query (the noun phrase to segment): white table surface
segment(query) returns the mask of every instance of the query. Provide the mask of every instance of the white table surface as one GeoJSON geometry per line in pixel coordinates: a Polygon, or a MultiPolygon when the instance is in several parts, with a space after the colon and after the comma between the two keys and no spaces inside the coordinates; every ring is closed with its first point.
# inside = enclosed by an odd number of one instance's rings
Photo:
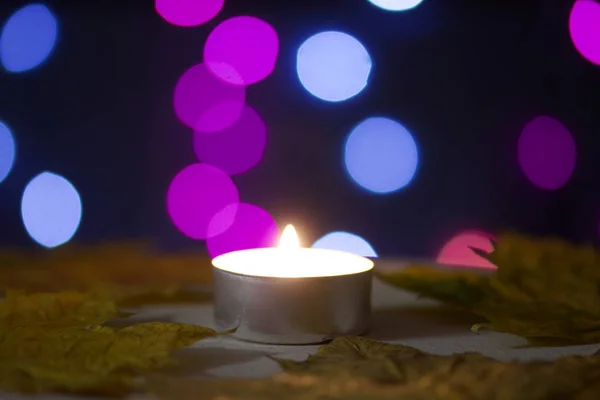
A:
{"type": "MultiPolygon", "coordinates": [[[[436,306],[432,301],[417,299],[416,295],[399,290],[375,280],[373,288],[373,311],[370,337],[391,343],[399,343],[412,346],[427,352],[443,355],[461,352],[477,352],[501,360],[548,360],[569,355],[590,355],[600,349],[600,344],[562,347],[526,347],[526,340],[517,336],[487,331],[477,334],[470,332],[471,323],[479,321],[462,318],[453,319],[451,315],[445,317],[442,312],[434,316],[414,310],[430,310],[436,306]]],[[[280,372],[278,365],[263,355],[268,354],[291,359],[302,360],[317,349],[319,345],[298,346],[264,345],[242,342],[229,337],[220,337],[200,341],[190,347],[176,352],[186,373],[192,372],[200,376],[229,377],[266,377],[280,372]]],[[[132,322],[161,321],[188,323],[214,327],[212,319],[212,306],[208,304],[197,306],[164,306],[147,309],[128,319],[132,322]]],[[[51,400],[90,399],[86,397],[51,395],[23,396],[0,393],[0,400],[35,399],[51,400]]]]}

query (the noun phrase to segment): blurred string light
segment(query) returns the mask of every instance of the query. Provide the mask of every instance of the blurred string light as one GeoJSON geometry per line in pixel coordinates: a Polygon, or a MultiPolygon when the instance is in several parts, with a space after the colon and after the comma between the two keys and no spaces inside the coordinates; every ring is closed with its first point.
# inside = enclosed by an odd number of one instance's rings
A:
{"type": "Polygon", "coordinates": [[[389,11],[403,11],[411,9],[419,5],[423,0],[367,0],[372,4],[382,9],[389,11]]]}
{"type": "Polygon", "coordinates": [[[82,215],[82,206],[79,193],[71,183],[62,176],[49,172],[43,172],[31,180],[26,186],[22,195],[21,212],[24,225],[31,238],[42,246],[49,248],[61,245],[69,241],[78,229],[82,215]]]}
{"type": "Polygon", "coordinates": [[[55,45],[57,37],[58,25],[56,18],[46,6],[39,4],[32,4],[21,8],[11,15],[4,25],[0,37],[0,61],[5,69],[10,72],[22,72],[30,70],[43,63],[51,53],[55,45]]]}
{"type": "Polygon", "coordinates": [[[496,269],[496,266],[489,261],[474,253],[471,248],[476,248],[490,254],[493,250],[492,240],[495,238],[492,234],[476,230],[468,230],[460,233],[451,238],[443,247],[439,253],[437,260],[438,264],[486,268],[496,269]]]}
{"type": "Polygon", "coordinates": [[[276,245],[279,235],[277,226],[273,218],[268,212],[261,208],[251,204],[244,203],[230,204],[212,218],[209,231],[217,231],[222,233],[215,235],[211,235],[207,240],[207,246],[211,258],[228,252],[253,248],[272,247],[276,245]],[[231,214],[235,216],[233,223],[229,224],[231,214]]]}
{"type": "Polygon", "coordinates": [[[346,100],[355,96],[363,90],[367,85],[372,66],[371,59],[367,50],[356,38],[343,32],[333,31],[325,31],[312,36],[302,43],[298,50],[296,67],[299,79],[304,88],[313,95],[325,101],[337,102],[346,100]]]}
{"type": "Polygon", "coordinates": [[[378,194],[390,193],[403,188],[411,182],[416,172],[419,160],[417,146],[410,132],[398,122],[387,118],[379,117],[371,117],[358,124],[351,132],[346,141],[344,149],[344,163],[351,178],[359,185],[365,189],[378,194]]]}
{"type": "Polygon", "coordinates": [[[228,206],[237,204],[239,200],[238,189],[228,175],[216,167],[205,164],[193,164],[182,169],[173,179],[168,189],[167,196],[167,211],[174,225],[185,235],[194,239],[205,239],[211,236],[220,234],[233,224],[235,217],[235,209],[229,209],[230,213],[221,213],[219,230],[213,227],[209,229],[209,225],[216,214],[228,206]]]}
{"type": "Polygon", "coordinates": [[[347,232],[337,231],[326,234],[313,243],[312,248],[329,249],[343,251],[359,255],[365,257],[377,257],[377,254],[371,245],[363,238],[357,235],[347,232]]]}
{"type": "Polygon", "coordinates": [[[186,125],[194,129],[193,145],[197,158],[202,162],[187,167],[178,173],[170,184],[167,194],[167,210],[174,225],[186,236],[196,239],[206,239],[209,254],[214,257],[223,253],[242,249],[273,246],[279,236],[275,220],[264,210],[254,205],[239,202],[238,190],[227,174],[233,175],[245,172],[261,161],[266,143],[266,126],[257,112],[245,104],[245,87],[265,79],[274,69],[279,50],[279,40],[276,32],[271,25],[260,19],[248,16],[230,18],[216,26],[209,34],[203,50],[204,63],[193,66],[183,74],[176,84],[174,96],[174,107],[177,117],[186,125]]]}
{"type": "Polygon", "coordinates": [[[535,118],[525,126],[518,140],[518,160],[522,170],[528,179],[537,187],[547,190],[555,190],[560,188],[568,182],[575,168],[577,155],[575,143],[571,134],[563,124],[549,116],[540,116],[535,118]]]}
{"type": "Polygon", "coordinates": [[[236,85],[251,85],[264,79],[273,71],[279,50],[279,41],[275,29],[269,24],[261,19],[249,16],[238,16],[223,21],[211,31],[205,43],[203,55],[204,61],[212,73],[228,83],[236,85]]]}
{"type": "Polygon", "coordinates": [[[199,161],[218,167],[229,175],[237,174],[247,171],[259,163],[262,158],[267,138],[266,127],[263,121],[256,111],[249,106],[245,105],[239,120],[229,127],[216,133],[206,133],[195,131],[193,139],[193,145],[195,153],[199,161]]]}
{"type": "Polygon", "coordinates": [[[216,132],[231,126],[240,118],[243,108],[246,94],[244,86],[232,85],[214,76],[208,69],[205,64],[197,64],[185,71],[176,84],[174,95],[174,107],[177,117],[187,126],[201,132],[216,132]]]}
{"type": "Polygon", "coordinates": [[[600,3],[593,0],[577,0],[574,4],[571,10],[569,21],[569,25],[570,35],[574,45],[581,55],[589,61],[600,66],[600,3]]]}
{"type": "Polygon", "coordinates": [[[215,17],[221,10],[224,4],[224,0],[155,0],[155,8],[157,12],[163,19],[171,24],[183,27],[191,27],[200,25],[209,21],[215,17]]]}
{"type": "Polygon", "coordinates": [[[4,180],[10,172],[14,163],[15,157],[15,144],[13,136],[10,130],[7,125],[0,121],[0,183],[4,180]]]}

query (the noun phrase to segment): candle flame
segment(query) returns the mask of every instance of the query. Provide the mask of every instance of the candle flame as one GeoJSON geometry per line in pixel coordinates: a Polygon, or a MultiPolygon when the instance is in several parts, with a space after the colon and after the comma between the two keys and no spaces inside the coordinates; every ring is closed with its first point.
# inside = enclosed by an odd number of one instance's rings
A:
{"type": "Polygon", "coordinates": [[[299,238],[295,229],[292,224],[286,226],[282,234],[281,234],[278,247],[281,248],[295,249],[300,248],[299,238]]]}

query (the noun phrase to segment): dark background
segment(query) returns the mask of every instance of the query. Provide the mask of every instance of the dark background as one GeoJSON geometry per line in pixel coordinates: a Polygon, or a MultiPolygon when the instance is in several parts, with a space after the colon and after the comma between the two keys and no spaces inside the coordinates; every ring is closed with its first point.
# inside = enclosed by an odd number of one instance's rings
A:
{"type": "MultiPolygon", "coordinates": [[[[280,55],[273,75],[248,89],[247,102],[260,113],[268,126],[268,146],[263,160],[255,169],[234,178],[243,200],[266,208],[280,224],[295,223],[306,244],[332,230],[345,230],[364,236],[381,255],[433,256],[452,235],[467,228],[496,232],[509,229],[531,234],[557,235],[576,241],[596,241],[600,207],[600,101],[600,68],[585,60],[572,45],[567,24],[573,1],[515,1],[427,0],[408,12],[386,12],[363,0],[305,0],[300,2],[275,0],[226,0],[224,10],[211,21],[194,29],[169,25],[154,11],[153,2],[45,1],[59,20],[59,38],[53,53],[43,66],[22,75],[0,71],[0,118],[11,126],[17,145],[17,158],[12,171],[0,186],[0,245],[34,245],[24,229],[20,215],[20,198],[27,181],[45,169],[66,176],[80,192],[83,204],[83,219],[74,241],[87,242],[116,238],[148,236],[169,247],[205,246],[184,237],[172,225],[165,210],[165,193],[171,179],[182,167],[195,162],[190,131],[176,119],[172,106],[172,93],[178,77],[192,65],[201,61],[203,43],[212,28],[228,17],[246,14],[265,19],[274,26],[280,37],[280,55]],[[353,126],[365,118],[376,115],[398,119],[412,132],[419,147],[420,163],[415,179],[406,188],[388,195],[373,195],[359,188],[347,177],[342,164],[342,143],[353,126]],[[342,30],[357,37],[371,53],[373,68],[368,89],[346,102],[328,103],[313,97],[300,84],[295,71],[295,51],[312,34],[326,29],[342,30]],[[531,184],[518,167],[516,145],[522,127],[537,115],[551,115],[573,132],[579,155],[572,179],[559,191],[544,191],[531,184]]],[[[29,2],[1,0],[1,21],[29,2]]]]}

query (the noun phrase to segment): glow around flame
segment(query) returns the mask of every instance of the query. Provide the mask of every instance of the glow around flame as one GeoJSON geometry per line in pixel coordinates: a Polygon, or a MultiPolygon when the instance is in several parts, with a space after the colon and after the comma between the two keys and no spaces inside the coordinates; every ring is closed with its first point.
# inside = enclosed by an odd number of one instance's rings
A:
{"type": "Polygon", "coordinates": [[[296,249],[300,248],[299,238],[295,229],[292,224],[286,226],[282,234],[281,234],[278,247],[284,249],[282,248],[289,249],[296,249]]]}

